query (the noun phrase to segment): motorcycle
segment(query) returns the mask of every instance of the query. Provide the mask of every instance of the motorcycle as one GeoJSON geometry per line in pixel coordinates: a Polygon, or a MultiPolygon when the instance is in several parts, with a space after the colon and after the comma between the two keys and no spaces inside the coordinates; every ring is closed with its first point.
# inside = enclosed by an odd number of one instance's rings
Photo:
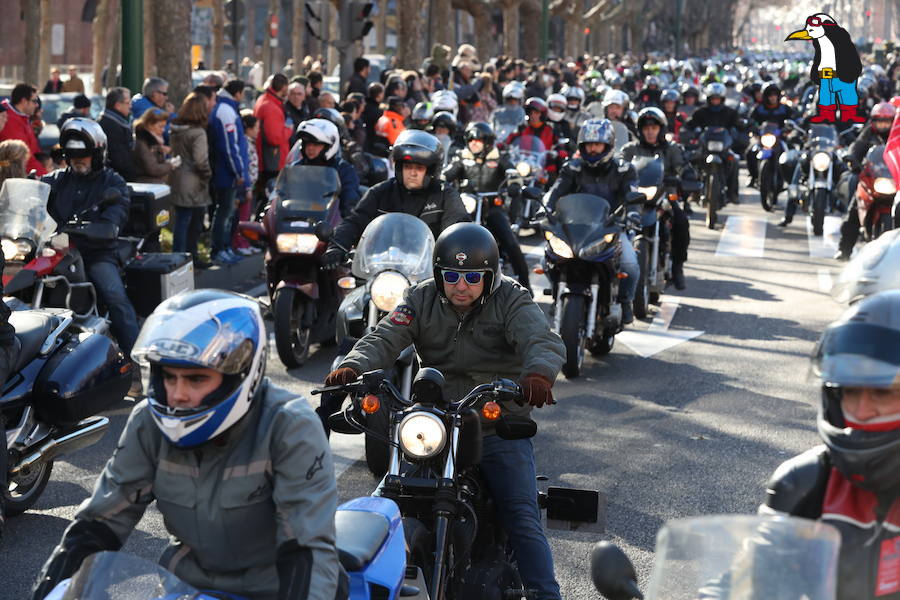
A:
{"type": "Polygon", "coordinates": [[[838,303],[851,304],[857,302],[871,295],[887,290],[900,289],[900,272],[896,267],[900,258],[900,229],[893,229],[867,244],[851,258],[838,277],[831,289],[831,295],[838,303]]]}
{"type": "Polygon", "coordinates": [[[14,310],[8,320],[15,330],[14,363],[0,393],[0,422],[5,423],[5,450],[7,454],[7,486],[4,490],[7,516],[27,511],[41,495],[50,478],[54,460],[63,455],[91,445],[100,440],[109,426],[109,418],[97,414],[110,408],[126,396],[132,381],[132,363],[109,337],[84,331],[75,323],[76,315],[70,309],[47,308],[38,310],[14,310]]]}
{"type": "MultiPolygon", "coordinates": [[[[534,437],[538,425],[528,417],[504,414],[499,402],[524,402],[521,388],[511,380],[501,379],[477,386],[455,403],[443,397],[443,376],[437,369],[425,368],[418,371],[409,396],[401,394],[383,371],[369,371],[350,384],[315,390],[313,394],[333,392],[350,393],[353,400],[344,409],[328,418],[332,428],[343,433],[369,432],[365,416],[385,411],[389,416],[390,465],[379,494],[399,504],[409,564],[423,570],[429,599],[434,600],[449,598],[534,598],[532,590],[525,589],[497,518],[499,507],[494,505],[480,469],[482,442],[482,419],[494,423],[498,437],[509,440],[534,437]]],[[[584,530],[598,530],[598,492],[552,487],[538,498],[538,505],[547,509],[548,524],[560,520],[584,530]]]]}
{"type": "MultiPolygon", "coordinates": [[[[517,183],[521,188],[533,185],[544,186],[548,181],[546,168],[548,159],[551,155],[548,151],[540,138],[532,135],[523,135],[512,141],[508,148],[509,157],[515,166],[515,174],[512,169],[507,171],[507,178],[510,183],[517,183]]],[[[510,220],[515,232],[522,236],[522,231],[530,231],[529,225],[537,212],[538,206],[531,198],[521,198],[513,195],[510,210],[510,220]]]]}
{"type": "Polygon", "coordinates": [[[735,160],[730,150],[732,142],[732,137],[728,129],[721,127],[706,127],[700,134],[698,140],[698,148],[691,156],[697,161],[703,184],[703,191],[700,197],[701,204],[705,204],[706,212],[706,224],[709,229],[715,229],[719,208],[724,207],[729,166],[735,160]]]}
{"type": "Polygon", "coordinates": [[[668,521],[657,534],[654,563],[645,597],[638,588],[634,566],[620,548],[608,542],[598,542],[591,551],[591,576],[596,589],[605,597],[620,600],[632,598],[652,600],[693,600],[697,598],[787,599],[830,600],[836,597],[840,532],[829,524],[797,517],[728,515],[697,517],[668,521]]]}
{"type": "MultiPolygon", "coordinates": [[[[585,346],[595,356],[607,355],[611,350],[617,333],[623,329],[621,305],[618,300],[619,279],[625,275],[618,270],[617,242],[624,233],[617,219],[625,211],[625,204],[611,214],[609,202],[604,198],[589,194],[572,194],[559,198],[553,214],[547,212],[540,224],[547,242],[543,269],[552,283],[553,305],[551,309],[554,331],[560,335],[566,347],[566,361],[562,368],[563,374],[570,379],[578,376],[583,363],[585,346]]],[[[646,196],[639,192],[631,192],[626,205],[636,205],[646,202],[646,196]]],[[[628,218],[637,221],[635,229],[640,229],[640,216],[635,213],[628,218]]],[[[623,238],[622,243],[633,243],[623,238]]]]}
{"type": "Polygon", "coordinates": [[[883,155],[885,148],[883,144],[870,149],[866,156],[857,187],[856,192],[858,198],[857,207],[859,215],[859,221],[862,227],[864,241],[868,242],[876,239],[883,233],[893,228],[893,221],[892,210],[897,192],[896,184],[888,168],[883,155]]]}
{"type": "Polygon", "coordinates": [[[283,168],[276,181],[270,205],[262,222],[240,222],[239,232],[253,243],[266,245],[266,285],[272,308],[276,347],[279,357],[287,368],[299,368],[305,363],[311,344],[333,340],[338,307],[348,289],[352,289],[353,280],[337,270],[331,271],[319,269],[319,259],[327,246],[319,237],[321,229],[335,225],[340,221],[339,200],[340,182],[336,170],[329,167],[296,165],[283,168]]]}
{"type": "MultiPolygon", "coordinates": [[[[368,600],[405,597],[426,600],[422,575],[418,569],[407,569],[403,524],[397,505],[391,500],[373,497],[355,499],[340,505],[335,514],[335,544],[339,559],[350,580],[349,600],[368,600]]],[[[71,578],[62,581],[46,596],[44,600],[62,600],[72,597],[76,589],[78,600],[108,600],[112,598],[142,598],[216,600],[226,597],[230,600],[249,600],[243,596],[197,590],[157,564],[123,552],[104,551],[89,555],[71,578]],[[126,590],[127,596],[120,595],[126,590]]]]}
{"type": "MultiPolygon", "coordinates": [[[[356,341],[375,328],[380,320],[396,308],[408,287],[432,276],[432,259],[434,239],[430,229],[420,219],[404,213],[388,213],[375,218],[366,228],[353,254],[352,267],[354,289],[347,294],[339,308],[337,317],[336,338],[340,346],[339,353],[332,364],[336,369],[356,341]]],[[[388,424],[384,414],[378,414],[370,417],[370,429],[380,432],[380,436],[365,435],[365,453],[367,466],[374,475],[381,477],[388,469],[388,448],[381,438],[386,435],[388,424]]],[[[395,364],[393,375],[396,383],[407,396],[419,363],[414,348],[410,346],[402,352],[395,364]]]]}
{"type": "MultiPolygon", "coordinates": [[[[779,157],[789,149],[782,136],[783,132],[777,123],[766,122],[759,131],[759,142],[753,146],[758,160],[760,201],[764,211],[771,212],[777,203],[778,196],[784,187],[784,180],[779,166],[779,157]]],[[[785,122],[786,128],[789,122],[785,122]]]]}
{"type": "Polygon", "coordinates": [[[791,149],[779,156],[779,165],[783,179],[790,182],[787,187],[789,198],[799,200],[809,213],[812,221],[814,236],[822,236],[825,214],[835,209],[838,199],[835,191],[834,165],[838,158],[836,148],[838,144],[838,135],[833,125],[825,124],[812,124],[806,137],[803,152],[791,149]]]}

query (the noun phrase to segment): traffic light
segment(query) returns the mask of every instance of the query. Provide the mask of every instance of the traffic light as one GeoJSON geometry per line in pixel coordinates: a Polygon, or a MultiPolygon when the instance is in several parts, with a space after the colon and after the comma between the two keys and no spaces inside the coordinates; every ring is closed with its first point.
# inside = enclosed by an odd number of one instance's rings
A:
{"type": "Polygon", "coordinates": [[[347,37],[352,41],[356,41],[365,38],[374,25],[372,21],[367,19],[373,8],[374,2],[368,2],[352,1],[348,3],[349,7],[347,18],[347,37]]]}
{"type": "Polygon", "coordinates": [[[225,30],[233,46],[237,46],[240,39],[241,32],[244,27],[244,21],[245,8],[243,0],[227,0],[224,5],[224,9],[227,22],[225,25],[225,30]]]}
{"type": "Polygon", "coordinates": [[[324,25],[320,16],[323,8],[318,0],[310,0],[305,3],[306,16],[305,23],[306,28],[311,37],[320,41],[324,41],[324,37],[322,34],[324,25]]]}

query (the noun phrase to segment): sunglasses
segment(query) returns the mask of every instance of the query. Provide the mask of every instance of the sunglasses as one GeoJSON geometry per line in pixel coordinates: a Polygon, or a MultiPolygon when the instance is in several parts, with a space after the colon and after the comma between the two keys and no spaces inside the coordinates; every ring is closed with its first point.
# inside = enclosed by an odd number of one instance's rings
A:
{"type": "Polygon", "coordinates": [[[835,25],[835,23],[825,21],[818,17],[812,16],[814,17],[810,17],[806,20],[807,25],[815,26],[815,27],[827,25],[835,25]]]}
{"type": "Polygon", "coordinates": [[[453,285],[459,282],[460,278],[463,277],[468,285],[476,285],[480,283],[484,277],[484,273],[479,271],[458,272],[458,271],[443,270],[442,275],[444,282],[453,285]]]}

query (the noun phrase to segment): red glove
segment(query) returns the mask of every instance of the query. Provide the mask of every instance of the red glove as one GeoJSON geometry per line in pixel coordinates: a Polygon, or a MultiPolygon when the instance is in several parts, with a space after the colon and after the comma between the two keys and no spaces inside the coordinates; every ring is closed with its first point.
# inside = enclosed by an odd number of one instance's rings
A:
{"type": "Polygon", "coordinates": [[[354,381],[358,378],[359,374],[354,369],[347,367],[342,367],[333,371],[327,375],[324,382],[326,386],[345,385],[354,381]]]}
{"type": "Polygon", "coordinates": [[[528,373],[523,379],[521,383],[524,398],[527,403],[536,407],[541,407],[546,404],[549,405],[556,404],[551,391],[552,383],[545,375],[533,373],[528,373]]]}

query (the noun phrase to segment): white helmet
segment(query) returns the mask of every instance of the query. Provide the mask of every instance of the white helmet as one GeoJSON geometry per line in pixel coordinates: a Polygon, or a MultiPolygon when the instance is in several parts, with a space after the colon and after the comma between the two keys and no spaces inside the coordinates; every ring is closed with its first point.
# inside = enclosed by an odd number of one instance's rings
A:
{"type": "Polygon", "coordinates": [[[612,104],[616,104],[622,106],[623,110],[627,110],[630,104],[628,96],[623,90],[611,89],[605,94],[603,101],[603,110],[605,111],[608,106],[612,104]]]}
{"type": "Polygon", "coordinates": [[[512,81],[504,86],[502,93],[503,99],[512,98],[521,102],[524,98],[524,87],[521,81],[512,81]]]}
{"type": "Polygon", "coordinates": [[[337,154],[340,144],[340,134],[338,128],[329,120],[318,118],[302,121],[297,130],[298,139],[308,142],[317,142],[325,145],[324,154],[326,160],[330,160],[337,154]]]}
{"type": "Polygon", "coordinates": [[[457,116],[458,108],[458,100],[455,92],[448,90],[439,90],[432,95],[432,105],[434,114],[441,112],[449,112],[455,117],[457,116]]]}
{"type": "Polygon", "coordinates": [[[549,119],[553,122],[559,122],[563,120],[567,107],[567,101],[564,95],[560,93],[555,93],[548,96],[547,101],[549,119]]]}
{"type": "Polygon", "coordinates": [[[565,98],[569,104],[568,108],[571,110],[579,110],[585,99],[585,93],[583,89],[577,86],[564,85],[561,91],[561,93],[565,98]]]}

